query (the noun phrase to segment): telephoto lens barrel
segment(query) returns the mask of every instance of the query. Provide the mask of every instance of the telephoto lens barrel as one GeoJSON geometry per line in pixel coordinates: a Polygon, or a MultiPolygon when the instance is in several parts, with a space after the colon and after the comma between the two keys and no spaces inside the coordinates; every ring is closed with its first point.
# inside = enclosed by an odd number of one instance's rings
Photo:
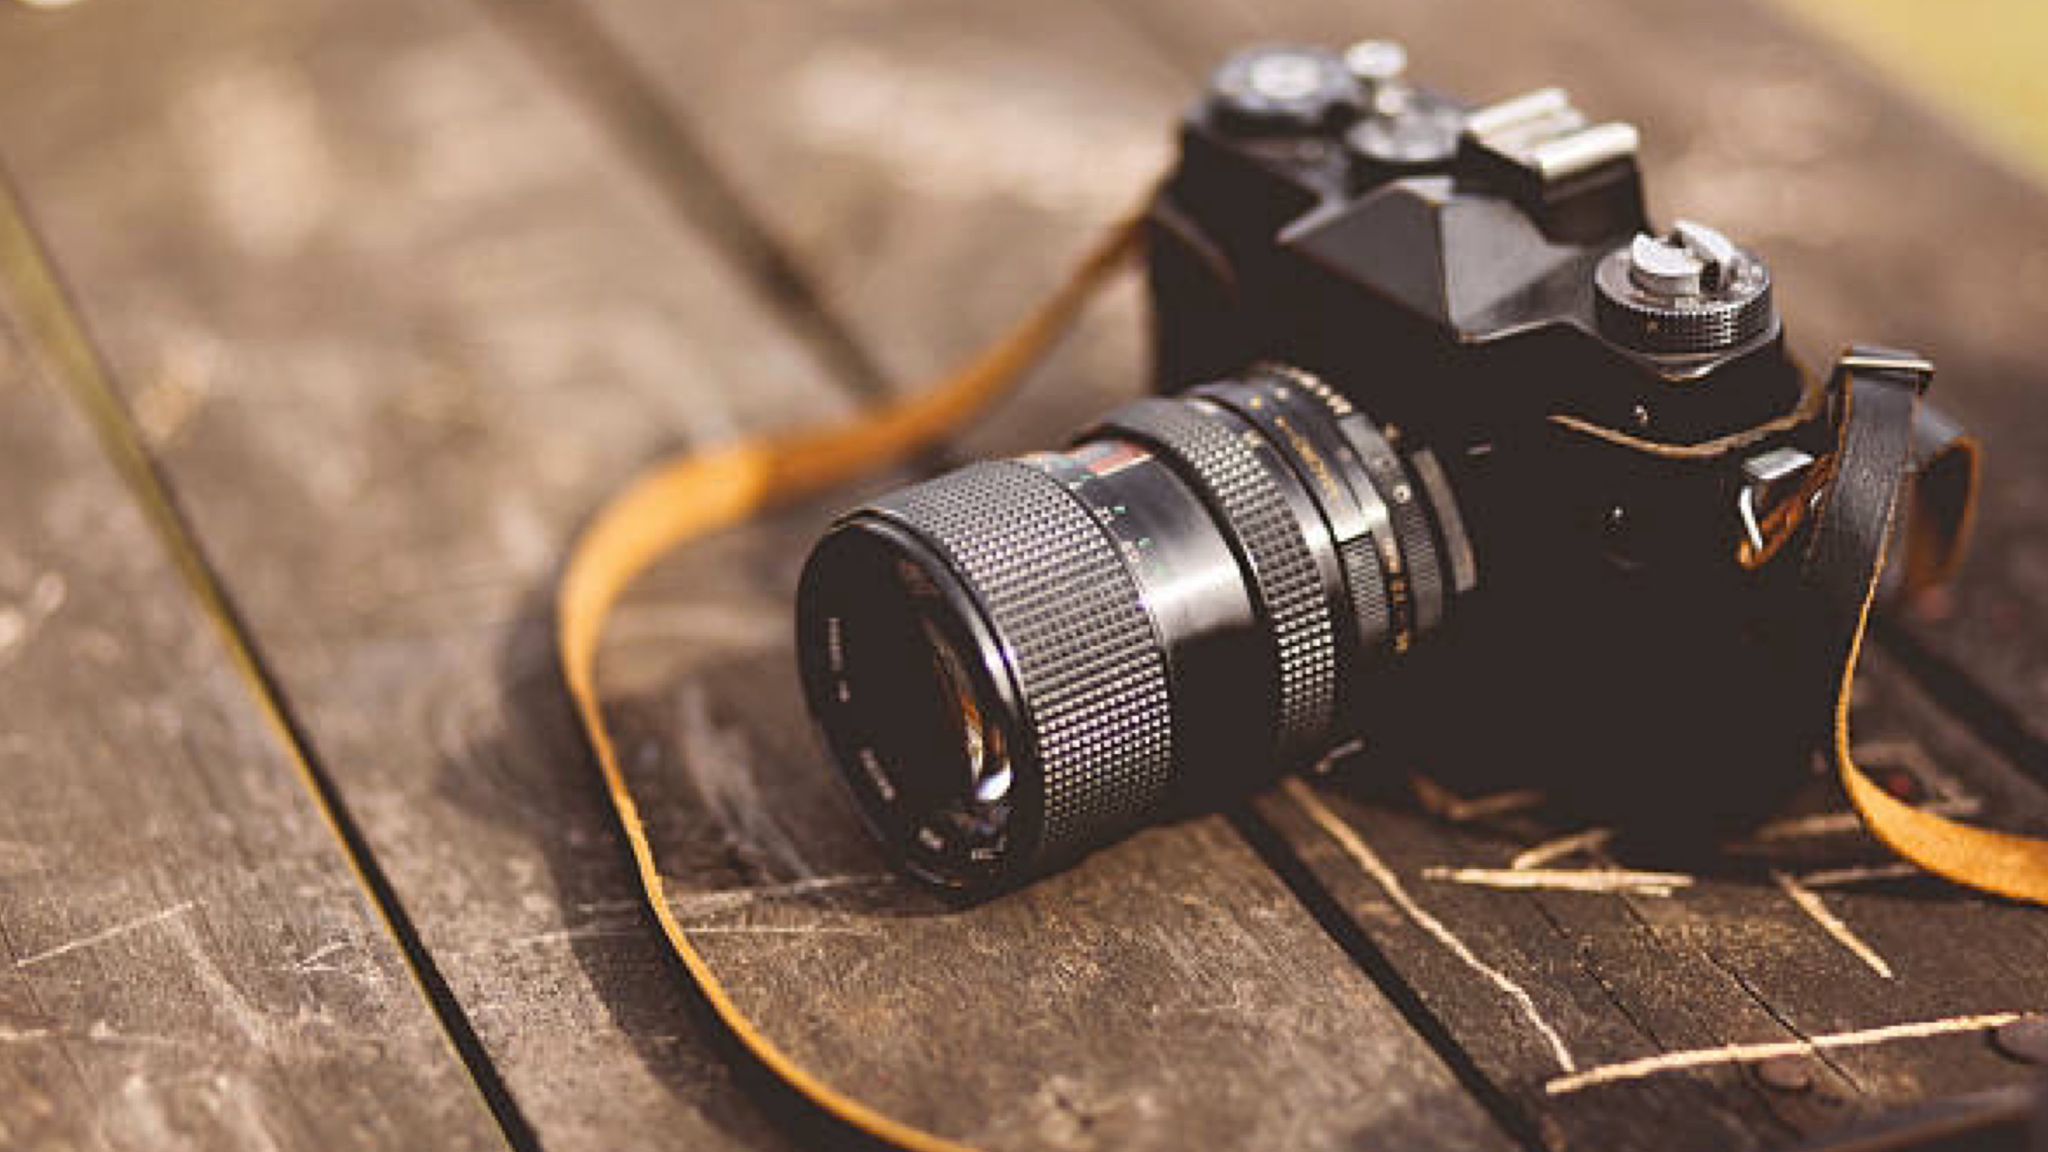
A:
{"type": "Polygon", "coordinates": [[[1366,415],[1314,377],[1290,367],[1265,366],[1170,398],[1142,399],[1113,413],[1064,452],[977,463],[889,494],[838,519],[807,560],[798,596],[798,653],[809,707],[866,820],[903,869],[941,888],[979,896],[1063,865],[1168,813],[1216,804],[1312,760],[1350,734],[1375,676],[1439,624],[1478,575],[1453,492],[1427,450],[1401,452],[1366,415]]]}

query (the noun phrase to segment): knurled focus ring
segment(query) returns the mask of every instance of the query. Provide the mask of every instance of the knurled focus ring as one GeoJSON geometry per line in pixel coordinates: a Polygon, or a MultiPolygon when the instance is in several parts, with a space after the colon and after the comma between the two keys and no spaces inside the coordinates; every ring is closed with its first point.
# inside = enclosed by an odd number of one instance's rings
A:
{"type": "Polygon", "coordinates": [[[1149,398],[1121,408],[1104,422],[1103,429],[1146,442],[1183,467],[1192,486],[1219,515],[1225,532],[1243,550],[1251,570],[1254,592],[1274,634],[1277,655],[1279,746],[1285,756],[1314,748],[1327,739],[1336,712],[1337,676],[1334,624],[1317,566],[1274,470],[1286,466],[1276,458],[1270,468],[1239,435],[1189,402],[1149,398]]]}
{"type": "Polygon", "coordinates": [[[1171,780],[1171,717],[1165,653],[1152,628],[1135,579],[1094,517],[1051,477],[1023,463],[996,461],[973,464],[949,475],[889,494],[870,506],[933,544],[977,592],[991,624],[1011,652],[1043,776],[1043,820],[1039,862],[1051,862],[1126,831],[1157,812],[1171,780]]]}

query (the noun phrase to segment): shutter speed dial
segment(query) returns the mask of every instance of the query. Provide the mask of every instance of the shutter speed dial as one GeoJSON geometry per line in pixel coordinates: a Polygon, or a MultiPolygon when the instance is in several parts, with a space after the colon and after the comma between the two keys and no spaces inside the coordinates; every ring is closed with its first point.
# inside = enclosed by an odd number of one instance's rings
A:
{"type": "Polygon", "coordinates": [[[1663,237],[1640,234],[1602,259],[1595,271],[1597,314],[1602,333],[1641,351],[1672,355],[1697,355],[1724,351],[1741,345],[1770,330],[1774,316],[1770,274],[1764,262],[1706,225],[1681,220],[1663,237]]]}

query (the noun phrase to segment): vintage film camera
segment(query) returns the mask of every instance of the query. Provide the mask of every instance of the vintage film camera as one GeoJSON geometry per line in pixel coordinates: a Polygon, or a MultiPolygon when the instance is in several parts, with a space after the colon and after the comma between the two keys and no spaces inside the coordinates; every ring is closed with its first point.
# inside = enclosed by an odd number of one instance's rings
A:
{"type": "MultiPolygon", "coordinates": [[[[1765,261],[1708,225],[1648,222],[1630,125],[1591,123],[1555,88],[1475,109],[1408,83],[1398,46],[1368,41],[1342,54],[1291,46],[1253,49],[1226,62],[1182,126],[1180,159],[1146,219],[1158,396],[1112,412],[1065,451],[977,464],[886,495],[838,520],[810,557],[799,594],[798,646],[809,707],[871,826],[910,872],[947,889],[980,894],[1059,865],[1164,814],[1214,805],[1356,739],[1388,763],[1487,766],[1510,779],[1559,787],[1709,838],[1799,772],[1826,706],[1803,683],[1813,638],[1783,538],[1824,490],[1840,411],[1789,356],[1765,261]]],[[[1956,431],[1927,410],[1923,440],[1937,448],[1956,431]]],[[[1912,357],[1876,367],[1926,373],[1912,357]]]]}

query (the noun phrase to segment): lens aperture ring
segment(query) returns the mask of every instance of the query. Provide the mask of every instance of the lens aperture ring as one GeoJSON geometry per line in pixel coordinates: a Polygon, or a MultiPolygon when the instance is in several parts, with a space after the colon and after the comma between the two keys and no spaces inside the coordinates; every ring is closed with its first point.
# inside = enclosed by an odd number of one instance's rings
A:
{"type": "Polygon", "coordinates": [[[1426,503],[1407,467],[1370,419],[1355,411],[1337,422],[1353,445],[1368,476],[1387,506],[1398,556],[1383,556],[1394,601],[1393,649],[1404,653],[1414,640],[1440,623],[1444,608],[1443,581],[1426,503]]]}
{"type": "Polygon", "coordinates": [[[974,464],[941,478],[891,493],[870,506],[933,544],[974,590],[1011,657],[1043,775],[1043,814],[1038,859],[1057,861],[1117,835],[1155,814],[1167,792],[1173,762],[1172,727],[1165,656],[1133,576],[1094,517],[1051,476],[1022,462],[996,461],[974,464]]]}
{"type": "Polygon", "coordinates": [[[1281,485],[1287,466],[1277,458],[1262,459],[1255,443],[1272,455],[1250,428],[1234,432],[1221,410],[1191,402],[1156,399],[1140,400],[1112,414],[1098,430],[1144,442],[1179,465],[1189,483],[1215,511],[1225,531],[1244,555],[1259,606],[1267,617],[1275,640],[1278,687],[1278,745],[1283,758],[1309,752],[1326,740],[1335,716],[1338,687],[1337,654],[1333,619],[1315,558],[1281,485]]]}
{"type": "Polygon", "coordinates": [[[1382,566],[1379,534],[1369,533],[1341,543],[1339,553],[1346,579],[1349,599],[1357,624],[1361,647],[1375,649],[1388,643],[1393,634],[1394,622],[1388,598],[1388,581],[1382,566]]]}
{"type": "Polygon", "coordinates": [[[1435,540],[1418,487],[1403,466],[1404,479],[1389,497],[1396,536],[1409,569],[1416,602],[1416,624],[1418,635],[1431,631],[1441,622],[1444,609],[1443,579],[1435,540]]]}

